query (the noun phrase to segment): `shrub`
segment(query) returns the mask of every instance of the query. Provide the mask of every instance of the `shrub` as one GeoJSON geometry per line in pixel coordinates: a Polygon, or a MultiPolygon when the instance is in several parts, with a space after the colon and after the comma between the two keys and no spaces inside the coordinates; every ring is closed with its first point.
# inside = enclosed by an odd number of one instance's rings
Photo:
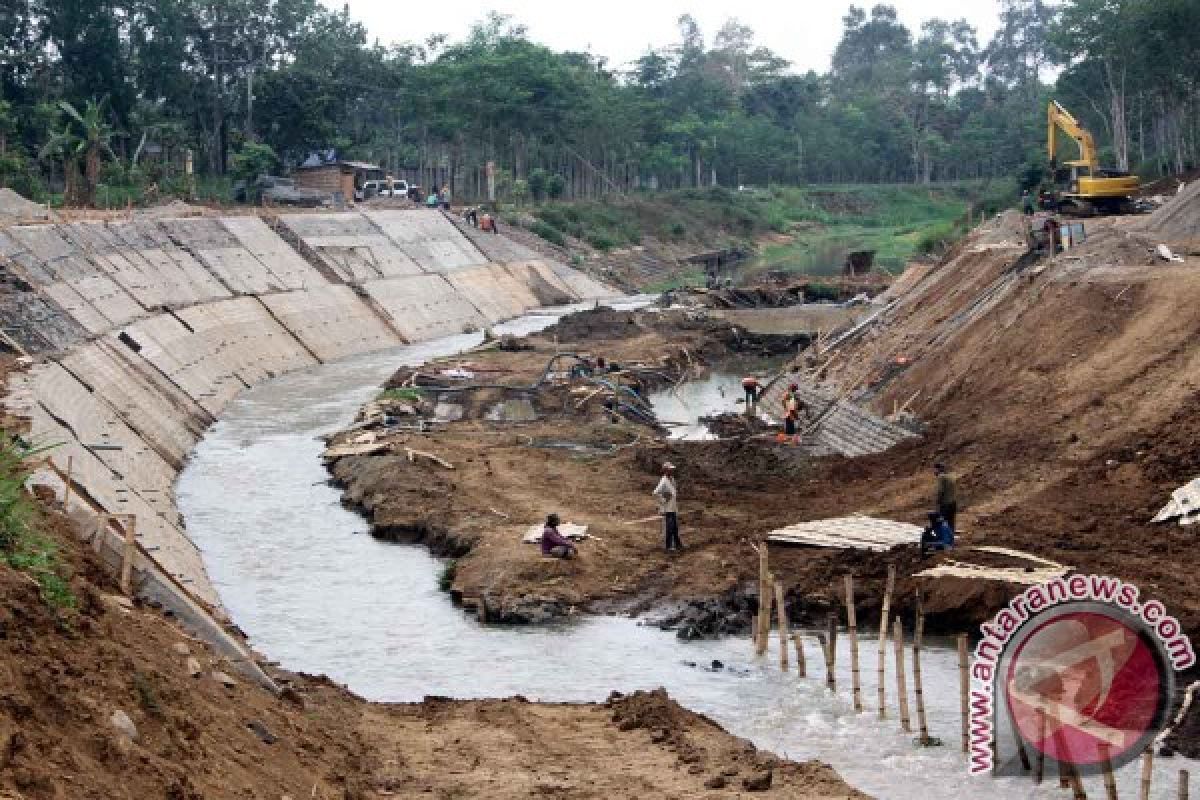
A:
{"type": "Polygon", "coordinates": [[[439,577],[439,587],[441,591],[450,591],[456,577],[458,560],[452,559],[445,563],[441,574],[439,577]]]}
{"type": "Polygon", "coordinates": [[[28,459],[38,451],[25,448],[0,429],[0,542],[0,558],[11,567],[27,574],[37,583],[43,600],[52,607],[60,610],[74,608],[76,600],[65,578],[56,545],[37,530],[38,510],[24,487],[30,474],[28,459]]]}
{"type": "Polygon", "coordinates": [[[586,235],[586,241],[597,250],[606,251],[613,249],[617,245],[617,241],[608,234],[603,232],[593,232],[586,235]]]}
{"type": "Polygon", "coordinates": [[[543,221],[534,221],[529,230],[544,240],[560,247],[566,247],[566,240],[562,233],[557,229],[543,221]]]}
{"type": "Polygon", "coordinates": [[[231,158],[232,173],[235,178],[251,183],[261,175],[268,175],[273,174],[278,164],[278,158],[274,150],[268,145],[256,142],[248,142],[231,158]]]}

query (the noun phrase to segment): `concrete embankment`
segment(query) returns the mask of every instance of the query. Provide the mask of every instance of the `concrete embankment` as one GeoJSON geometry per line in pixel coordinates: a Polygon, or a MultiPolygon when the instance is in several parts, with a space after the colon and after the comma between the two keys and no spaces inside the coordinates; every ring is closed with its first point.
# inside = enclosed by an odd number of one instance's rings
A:
{"type": "Polygon", "coordinates": [[[500,237],[482,247],[443,214],[423,211],[152,219],[140,216],[0,228],[0,266],[7,289],[0,300],[0,322],[10,343],[30,356],[30,367],[9,377],[8,413],[27,421],[31,441],[52,447],[34,481],[52,487],[73,515],[92,517],[100,549],[120,553],[119,540],[133,517],[138,549],[138,578],[145,593],[177,595],[197,608],[219,612],[220,604],[198,551],[185,533],[172,495],[175,478],[201,434],[240,391],[279,374],[356,354],[480,328],[539,306],[611,296],[614,291],[563,265],[548,262],[500,237]]]}

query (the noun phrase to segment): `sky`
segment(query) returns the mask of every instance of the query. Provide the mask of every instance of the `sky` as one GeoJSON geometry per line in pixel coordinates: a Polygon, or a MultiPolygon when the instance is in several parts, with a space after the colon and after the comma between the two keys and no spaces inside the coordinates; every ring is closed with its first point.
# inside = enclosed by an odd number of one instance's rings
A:
{"type": "MultiPolygon", "coordinates": [[[[739,3],[715,0],[491,0],[482,4],[392,0],[322,0],[338,10],[345,2],[352,17],[365,25],[371,38],[385,44],[420,41],[435,33],[448,34],[452,40],[463,38],[473,23],[492,10],[509,15],[528,28],[530,38],[555,50],[587,51],[608,58],[610,66],[620,68],[646,52],[678,41],[676,21],[683,13],[691,13],[700,24],[708,42],[724,22],[732,16],[755,30],[757,41],[792,62],[796,71],[826,71],[842,30],[841,19],[851,3],[844,0],[743,0],[739,3]]],[[[935,17],[950,19],[965,17],[978,31],[980,45],[986,44],[997,26],[1000,0],[892,0],[903,22],[915,33],[923,20],[935,17]]],[[[878,0],[859,0],[858,5],[868,8],[878,0]]]]}

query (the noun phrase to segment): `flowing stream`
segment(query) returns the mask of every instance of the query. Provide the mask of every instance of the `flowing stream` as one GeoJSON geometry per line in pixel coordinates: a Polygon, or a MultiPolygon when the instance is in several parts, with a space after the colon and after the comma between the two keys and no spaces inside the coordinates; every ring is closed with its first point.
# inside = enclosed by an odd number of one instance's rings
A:
{"type": "MultiPolygon", "coordinates": [[[[848,781],[875,797],[905,799],[1063,797],[1055,779],[1036,789],[1028,779],[969,779],[958,744],[960,727],[957,658],[947,642],[932,642],[923,659],[930,732],[946,745],[920,749],[892,717],[882,723],[876,715],[876,639],[862,637],[865,713],[856,714],[850,704],[847,636],[839,636],[839,690],[836,696],[825,690],[816,642],[808,638],[809,679],[779,669],[775,642],[768,660],[755,659],[746,637],[688,643],[624,617],[584,617],[555,627],[531,629],[484,627],[454,607],[436,583],[442,565],[422,547],[382,543],[368,535],[366,521],[340,505],[340,491],[327,485],[318,436],[344,426],[396,368],[461,351],[480,342],[480,334],[463,335],[349,359],[284,376],[244,392],[199,443],[177,486],[179,506],[228,611],[258,649],[291,670],[326,674],[372,701],[417,701],[428,694],[467,698],[519,695],[546,701],[601,701],[613,690],[665,687],[677,701],[720,722],[726,729],[772,751],[796,759],[818,758],[833,765],[848,781]]],[[[556,313],[543,311],[495,328],[498,333],[529,333],[554,323],[556,313]]],[[[1158,759],[1155,797],[1173,797],[1174,773],[1189,761],[1158,759]]],[[[1137,767],[1133,764],[1118,774],[1123,797],[1136,797],[1137,767]]],[[[1104,796],[1098,779],[1087,780],[1090,797],[1104,796]]],[[[888,697],[895,698],[889,660],[888,697]]]]}

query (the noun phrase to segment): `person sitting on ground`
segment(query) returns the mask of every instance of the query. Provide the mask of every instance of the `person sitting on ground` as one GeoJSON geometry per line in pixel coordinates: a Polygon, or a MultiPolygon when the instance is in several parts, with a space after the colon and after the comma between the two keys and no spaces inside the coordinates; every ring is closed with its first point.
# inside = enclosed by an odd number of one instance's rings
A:
{"type": "Polygon", "coordinates": [[[954,531],[947,521],[937,512],[928,512],[929,523],[922,533],[920,547],[922,556],[931,550],[936,551],[949,549],[954,546],[954,531]]]}
{"type": "Polygon", "coordinates": [[[935,500],[937,511],[948,524],[952,531],[957,531],[956,523],[957,505],[957,489],[955,477],[949,473],[944,463],[940,462],[934,464],[936,479],[936,496],[935,500]]]}
{"type": "Polygon", "coordinates": [[[439,208],[439,197],[436,191],[431,191],[426,200],[426,207],[435,210],[439,208]]]}
{"type": "Polygon", "coordinates": [[[489,213],[485,211],[479,218],[479,227],[481,231],[486,232],[498,233],[498,227],[495,218],[489,213]]]}
{"type": "Polygon", "coordinates": [[[555,513],[551,513],[547,517],[540,544],[541,554],[545,557],[551,557],[563,559],[571,559],[577,555],[577,548],[575,544],[559,533],[560,517],[555,513]]]}

